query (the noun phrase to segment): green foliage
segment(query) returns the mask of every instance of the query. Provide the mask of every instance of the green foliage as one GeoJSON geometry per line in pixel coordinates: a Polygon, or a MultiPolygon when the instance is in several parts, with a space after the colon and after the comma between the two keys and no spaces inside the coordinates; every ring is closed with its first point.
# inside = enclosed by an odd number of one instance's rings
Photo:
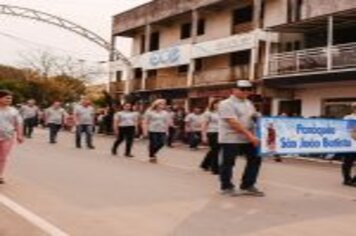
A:
{"type": "Polygon", "coordinates": [[[7,66],[0,66],[0,89],[7,89],[11,91],[15,94],[15,103],[19,103],[31,98],[35,99],[40,106],[48,106],[54,101],[58,100],[65,103],[79,100],[80,96],[85,93],[85,85],[83,81],[67,75],[58,75],[53,77],[45,78],[30,70],[25,70],[7,66]]]}

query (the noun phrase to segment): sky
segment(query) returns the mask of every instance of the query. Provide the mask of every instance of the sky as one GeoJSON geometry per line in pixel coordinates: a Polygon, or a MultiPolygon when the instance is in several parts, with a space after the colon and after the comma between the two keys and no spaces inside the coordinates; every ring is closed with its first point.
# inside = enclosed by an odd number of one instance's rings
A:
{"type": "MultiPolygon", "coordinates": [[[[0,64],[19,66],[23,65],[23,60],[21,55],[41,51],[46,51],[63,56],[70,56],[74,59],[87,61],[89,63],[96,63],[108,60],[108,53],[102,48],[82,37],[58,27],[35,21],[7,15],[0,15],[0,64]]],[[[56,15],[71,21],[84,27],[96,33],[109,41],[111,30],[111,17],[126,10],[150,1],[151,0],[0,0],[0,4],[24,7],[34,9],[56,15]]],[[[117,48],[127,56],[130,52],[130,40],[126,39],[118,39],[117,48]]]]}

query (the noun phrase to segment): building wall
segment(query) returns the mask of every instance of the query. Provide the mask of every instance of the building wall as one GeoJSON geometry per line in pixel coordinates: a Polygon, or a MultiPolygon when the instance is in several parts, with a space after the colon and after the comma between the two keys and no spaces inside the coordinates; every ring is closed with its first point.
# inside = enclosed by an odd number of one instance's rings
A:
{"type": "Polygon", "coordinates": [[[317,116],[322,115],[322,106],[323,100],[327,99],[336,98],[351,98],[356,97],[356,85],[346,86],[334,86],[331,83],[330,86],[326,87],[300,89],[296,91],[296,99],[302,99],[302,116],[306,117],[317,116]]]}
{"type": "Polygon", "coordinates": [[[356,8],[356,1],[354,0],[307,0],[309,1],[304,1],[304,10],[303,8],[304,13],[304,17],[307,18],[314,17],[322,15],[329,14],[340,11],[348,10],[349,9],[356,8]]]}
{"type": "Polygon", "coordinates": [[[278,25],[283,24],[287,22],[287,0],[269,0],[271,1],[266,1],[265,10],[265,14],[264,27],[268,28],[269,27],[278,25]]]}

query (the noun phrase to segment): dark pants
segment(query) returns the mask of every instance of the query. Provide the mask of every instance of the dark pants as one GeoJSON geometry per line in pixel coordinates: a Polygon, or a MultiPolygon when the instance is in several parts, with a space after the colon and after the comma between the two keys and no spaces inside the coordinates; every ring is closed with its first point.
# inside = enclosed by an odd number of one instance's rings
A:
{"type": "Polygon", "coordinates": [[[161,148],[164,147],[166,138],[166,133],[152,132],[150,132],[149,135],[149,155],[151,158],[154,157],[161,148]]]}
{"type": "Polygon", "coordinates": [[[351,173],[352,173],[352,168],[356,159],[356,153],[346,153],[342,155],[343,157],[342,172],[344,180],[344,183],[350,183],[353,181],[353,177],[351,173]]]}
{"type": "Polygon", "coordinates": [[[119,127],[119,133],[116,140],[113,145],[112,149],[112,153],[115,154],[117,153],[117,150],[120,144],[125,140],[126,144],[125,155],[131,155],[131,152],[134,140],[135,134],[135,127],[133,126],[129,126],[125,127],[119,127]]]}
{"type": "Polygon", "coordinates": [[[36,123],[37,119],[34,117],[32,118],[28,118],[24,119],[24,127],[23,125],[24,132],[24,136],[28,138],[31,138],[33,133],[33,130],[36,125],[36,123]]]}
{"type": "Polygon", "coordinates": [[[76,128],[76,147],[80,148],[81,146],[81,139],[82,133],[85,133],[86,137],[86,143],[88,147],[93,147],[92,140],[93,130],[92,125],[78,125],[76,128]]]}
{"type": "Polygon", "coordinates": [[[197,131],[199,132],[190,132],[189,135],[189,144],[190,148],[194,149],[198,147],[201,142],[201,132],[197,131]]]}
{"type": "Polygon", "coordinates": [[[59,124],[50,123],[48,124],[49,132],[49,139],[50,143],[56,143],[57,139],[58,132],[59,132],[62,126],[59,124]]]}
{"type": "Polygon", "coordinates": [[[175,137],[176,132],[176,128],[174,127],[169,127],[169,130],[167,140],[167,145],[168,147],[172,147],[173,142],[175,137]]]}
{"type": "Polygon", "coordinates": [[[210,148],[204,159],[201,164],[201,168],[208,170],[211,170],[213,173],[218,174],[219,172],[219,154],[221,146],[220,145],[218,142],[218,133],[209,133],[207,134],[208,140],[208,144],[210,148]]]}
{"type": "Polygon", "coordinates": [[[259,172],[261,164],[261,157],[257,155],[257,149],[251,144],[221,144],[222,150],[222,162],[220,168],[220,174],[221,188],[222,190],[231,189],[235,187],[232,182],[233,174],[233,168],[235,164],[236,157],[242,155],[246,157],[247,161],[242,179],[242,182],[240,186],[241,189],[247,189],[254,186],[256,182],[259,172]]]}

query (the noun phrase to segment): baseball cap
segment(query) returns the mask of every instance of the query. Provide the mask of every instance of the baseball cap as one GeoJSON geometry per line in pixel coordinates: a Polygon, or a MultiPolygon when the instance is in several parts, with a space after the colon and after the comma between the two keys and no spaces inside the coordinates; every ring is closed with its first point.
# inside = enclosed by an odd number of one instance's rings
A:
{"type": "Polygon", "coordinates": [[[248,80],[238,80],[236,83],[236,88],[244,88],[249,89],[253,88],[253,87],[252,83],[248,80]]]}

